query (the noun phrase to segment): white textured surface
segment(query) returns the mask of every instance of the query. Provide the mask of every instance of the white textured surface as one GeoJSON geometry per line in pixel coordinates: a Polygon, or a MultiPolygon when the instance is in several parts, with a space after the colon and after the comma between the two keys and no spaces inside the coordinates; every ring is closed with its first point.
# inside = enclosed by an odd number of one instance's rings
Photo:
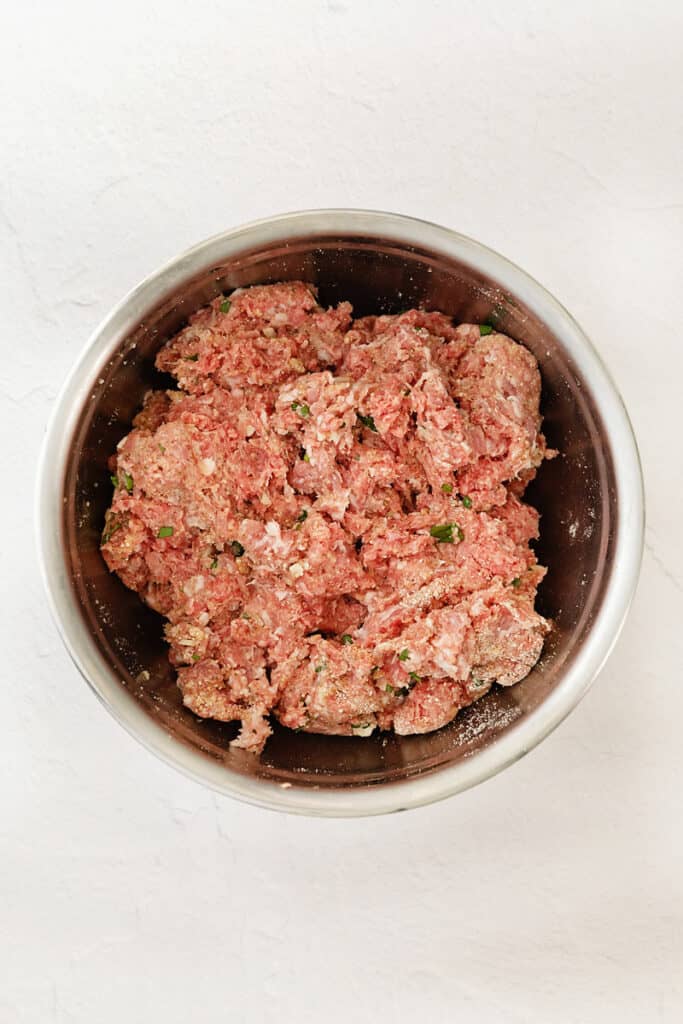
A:
{"type": "Polygon", "coordinates": [[[0,840],[0,1020],[9,1024],[119,1022],[416,1020],[519,1024],[680,1021],[683,1015],[683,769],[683,597],[680,301],[683,260],[682,10],[679,3],[400,2],[167,3],[18,3],[4,11],[0,51],[2,173],[0,179],[3,489],[2,605],[4,682],[0,840]],[[570,719],[532,755],[485,786],[437,806],[383,820],[317,821],[282,817],[214,797],[150,757],[107,716],[71,667],[47,615],[33,553],[31,501],[36,453],[57,387],[91,329],[128,288],[175,252],[226,226],[287,209],[326,205],[378,207],[424,216],[469,233],[519,262],[562,299],[597,342],[624,393],[641,444],[648,494],[647,546],[639,592],[624,634],[600,680],[570,719]]]}

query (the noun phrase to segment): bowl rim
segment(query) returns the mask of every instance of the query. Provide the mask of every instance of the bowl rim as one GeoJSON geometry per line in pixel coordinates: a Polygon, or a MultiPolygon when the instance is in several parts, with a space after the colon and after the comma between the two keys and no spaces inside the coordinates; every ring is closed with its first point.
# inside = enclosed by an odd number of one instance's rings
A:
{"type": "Polygon", "coordinates": [[[623,400],[596,349],[572,315],[542,285],[506,257],[467,236],[437,224],[409,216],[373,210],[335,208],[289,212],[262,219],[214,235],[165,263],[130,291],[93,331],[61,388],[47,426],[38,466],[35,506],[38,560],[50,610],[69,656],[95,694],[124,729],[152,753],[197,782],[253,805],[293,813],[334,817],[376,815],[426,805],[471,788],[519,760],[553,731],[585,695],[613,648],[625,620],[636,587],[642,555],[645,511],[643,477],[636,440],[623,400]],[[537,709],[485,748],[455,763],[412,778],[335,790],[304,787],[244,776],[172,738],[113,677],[83,625],[64,562],[60,533],[63,480],[72,432],[99,370],[136,320],[188,277],[250,249],[311,235],[334,234],[376,236],[404,244],[428,247],[472,266],[524,302],[558,337],[596,396],[603,427],[611,442],[618,511],[613,565],[602,603],[584,641],[553,691],[537,709]]]}

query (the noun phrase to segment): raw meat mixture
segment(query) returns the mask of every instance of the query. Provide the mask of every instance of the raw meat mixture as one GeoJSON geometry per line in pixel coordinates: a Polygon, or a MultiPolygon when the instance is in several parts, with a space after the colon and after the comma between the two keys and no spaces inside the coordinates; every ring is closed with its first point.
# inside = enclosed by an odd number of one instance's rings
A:
{"type": "Polygon", "coordinates": [[[349,302],[324,311],[312,286],[298,282],[241,289],[199,311],[157,354],[157,367],[177,378],[178,390],[151,392],[112,460],[114,493],[101,544],[108,567],[166,619],[165,633],[185,705],[199,716],[242,723],[235,745],[259,752],[270,733],[269,715],[292,729],[321,733],[368,736],[376,729],[423,734],[443,726],[496,682],[505,686],[521,681],[538,659],[549,623],[533,609],[537,586],[544,575],[528,542],[538,536],[538,513],[520,498],[548,451],[540,428],[538,367],[529,350],[486,325],[459,324],[440,312],[421,311],[353,320],[349,302]]]}

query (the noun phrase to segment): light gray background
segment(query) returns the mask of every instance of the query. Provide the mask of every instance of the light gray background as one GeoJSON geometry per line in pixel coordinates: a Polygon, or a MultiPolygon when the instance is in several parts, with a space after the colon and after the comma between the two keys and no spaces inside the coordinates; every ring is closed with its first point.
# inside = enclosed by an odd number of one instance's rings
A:
{"type": "Polygon", "coordinates": [[[446,1021],[517,1024],[680,1021],[683,1013],[683,822],[681,818],[683,691],[683,548],[681,542],[681,286],[683,267],[682,9],[679,2],[637,2],[299,2],[24,3],[6,6],[0,43],[0,173],[1,309],[3,732],[0,747],[0,1020],[9,1024],[224,1021],[446,1021]],[[138,280],[184,247],[230,225],[284,210],[328,205],[383,208],[426,217],[474,236],[520,263],[560,298],[594,338],[622,389],[641,444],[648,492],[647,544],[640,588],[624,634],[595,687],[572,717],[533,754],[495,780],[441,805],[381,820],[321,821],[282,817],[215,797],[151,758],[109,718],[71,667],[48,616],[35,563],[31,504],[36,459],[47,416],[64,375],[99,318],[138,280]]]}

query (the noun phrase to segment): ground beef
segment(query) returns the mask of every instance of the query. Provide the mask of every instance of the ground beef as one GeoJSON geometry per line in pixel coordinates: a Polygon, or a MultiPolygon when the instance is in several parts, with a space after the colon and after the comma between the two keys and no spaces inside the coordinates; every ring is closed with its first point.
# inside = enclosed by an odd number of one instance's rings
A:
{"type": "Polygon", "coordinates": [[[367,736],[377,727],[403,734],[428,732],[442,726],[496,683],[509,686],[524,678],[539,657],[549,623],[533,609],[537,586],[545,573],[528,544],[538,535],[538,513],[520,500],[524,488],[548,453],[540,427],[540,376],[529,350],[487,326],[453,323],[445,314],[418,310],[352,321],[349,303],[324,311],[312,286],[297,282],[242,289],[200,310],[157,355],[157,367],[177,378],[179,390],[151,392],[112,460],[114,495],[105,525],[101,548],[108,567],[167,620],[165,632],[185,705],[199,716],[242,723],[235,744],[259,752],[269,734],[271,714],[287,727],[311,732],[367,736]]]}

